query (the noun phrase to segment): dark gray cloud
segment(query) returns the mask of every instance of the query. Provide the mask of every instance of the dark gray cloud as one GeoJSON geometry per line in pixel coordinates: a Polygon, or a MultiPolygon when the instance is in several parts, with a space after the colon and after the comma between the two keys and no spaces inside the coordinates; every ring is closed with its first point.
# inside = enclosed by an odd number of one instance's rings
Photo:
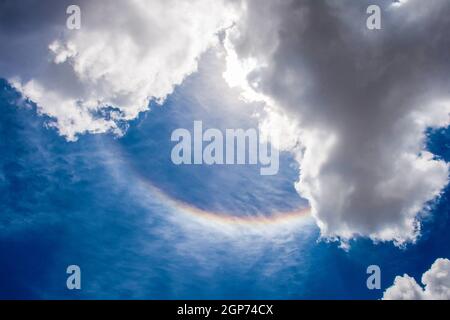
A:
{"type": "Polygon", "coordinates": [[[50,59],[48,44],[63,33],[65,27],[66,9],[71,2],[67,0],[60,1],[56,0],[41,1],[37,0],[27,0],[21,1],[5,0],[0,3],[0,40],[2,44],[0,51],[0,76],[6,78],[17,75],[19,66],[23,80],[28,80],[42,68],[42,60],[50,59]]]}
{"type": "Polygon", "coordinates": [[[248,12],[228,35],[240,59],[255,58],[263,65],[247,75],[256,90],[272,98],[280,111],[299,122],[300,138],[305,148],[299,156],[301,163],[301,173],[298,191],[309,199],[324,236],[346,239],[361,235],[383,240],[394,240],[400,243],[415,239],[419,231],[416,216],[426,202],[436,197],[447,182],[448,169],[445,163],[434,160],[424,150],[424,129],[429,126],[449,125],[450,99],[450,38],[447,33],[450,28],[450,2],[438,0],[424,2],[412,0],[395,7],[391,1],[248,1],[248,12]],[[381,6],[381,30],[368,30],[366,26],[366,9],[371,3],[381,6]]]}

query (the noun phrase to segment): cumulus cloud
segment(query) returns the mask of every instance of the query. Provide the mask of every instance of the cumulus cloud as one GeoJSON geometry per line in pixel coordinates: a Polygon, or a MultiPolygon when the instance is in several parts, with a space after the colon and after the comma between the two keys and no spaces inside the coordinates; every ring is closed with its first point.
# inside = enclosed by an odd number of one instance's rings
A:
{"type": "Polygon", "coordinates": [[[406,274],[403,276],[397,276],[394,281],[394,284],[385,291],[383,296],[383,300],[446,300],[450,299],[450,259],[438,258],[432,265],[430,269],[423,274],[421,282],[425,286],[423,288],[411,277],[406,274]]]}
{"type": "Polygon", "coordinates": [[[221,0],[212,2],[203,0],[185,1],[146,0],[120,1],[76,1],[81,9],[81,30],[70,30],[66,28],[66,9],[72,2],[51,0],[43,1],[28,0],[19,2],[7,0],[0,4],[1,21],[0,40],[3,44],[0,50],[0,76],[6,78],[25,96],[37,104],[41,113],[53,118],[50,124],[69,140],[76,140],[77,135],[85,132],[96,133],[111,132],[121,134],[126,121],[136,118],[139,112],[147,110],[150,98],[161,101],[173,91],[174,86],[181,83],[185,77],[196,70],[198,57],[217,41],[217,32],[231,24],[234,11],[232,4],[221,0]]]}
{"type": "Polygon", "coordinates": [[[367,9],[374,1],[248,0],[245,4],[242,16],[234,26],[227,31],[225,47],[230,57],[230,72],[224,74],[232,85],[242,84],[242,77],[230,77],[238,69],[247,81],[241,86],[247,96],[267,101],[269,119],[274,113],[276,121],[262,120],[264,124],[277,123],[281,119],[290,120],[296,126],[283,125],[287,130],[286,134],[297,134],[296,139],[290,136],[284,147],[297,155],[301,172],[297,188],[301,195],[309,200],[314,215],[324,238],[345,241],[360,236],[402,244],[415,241],[420,233],[419,214],[427,202],[436,198],[448,181],[448,165],[425,151],[425,128],[446,126],[450,124],[449,60],[450,44],[447,34],[450,27],[450,2],[438,0],[427,3],[417,0],[401,1],[402,6],[392,6],[393,1],[375,1],[382,9],[381,31],[366,29],[367,9]]]}

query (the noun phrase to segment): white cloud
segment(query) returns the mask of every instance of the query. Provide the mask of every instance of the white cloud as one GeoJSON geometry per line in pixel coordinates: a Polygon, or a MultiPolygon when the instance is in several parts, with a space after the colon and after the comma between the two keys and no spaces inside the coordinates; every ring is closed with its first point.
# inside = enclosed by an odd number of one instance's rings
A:
{"type": "MultiPolygon", "coordinates": [[[[98,133],[112,131],[119,135],[122,131],[120,123],[137,117],[138,113],[148,109],[149,98],[161,101],[188,75],[196,70],[199,56],[217,41],[217,32],[232,23],[234,8],[225,1],[148,1],[142,0],[126,1],[81,1],[81,30],[68,30],[65,26],[66,13],[64,9],[53,14],[58,17],[52,25],[52,19],[46,24],[40,20],[50,17],[50,12],[58,9],[49,7],[40,17],[34,17],[43,25],[40,32],[7,33],[1,34],[1,38],[14,38],[10,42],[16,43],[9,49],[29,53],[22,59],[11,60],[12,66],[0,65],[0,74],[10,80],[17,89],[38,105],[40,112],[54,118],[53,125],[69,140],[75,140],[78,134],[87,132],[98,133]],[[32,67],[23,63],[32,59],[32,67]],[[106,108],[113,105],[114,110],[106,108]]],[[[42,5],[32,1],[21,9],[33,11],[33,7],[42,5]]],[[[4,45],[2,51],[10,50],[4,45]]]]}
{"type": "Polygon", "coordinates": [[[384,300],[446,300],[450,299],[450,259],[438,258],[433,264],[430,269],[423,274],[422,279],[423,288],[411,277],[406,274],[403,276],[397,276],[394,281],[394,284],[385,291],[383,297],[384,300]]]}
{"type": "Polygon", "coordinates": [[[283,131],[298,136],[287,138],[283,148],[292,149],[300,163],[300,180],[296,186],[301,196],[308,199],[323,237],[345,241],[359,236],[368,237],[378,241],[393,241],[398,245],[415,241],[420,233],[419,213],[427,202],[436,198],[448,181],[448,164],[433,158],[425,149],[425,128],[450,125],[450,96],[448,92],[450,65],[446,56],[450,50],[446,37],[450,4],[446,1],[434,1],[432,5],[413,0],[395,10],[387,10],[391,2],[383,0],[382,31],[368,31],[365,26],[365,10],[371,1],[325,1],[321,2],[301,1],[259,1],[248,0],[241,17],[234,26],[227,31],[226,50],[228,50],[230,73],[225,73],[228,82],[241,85],[244,95],[267,100],[269,118],[262,121],[262,128],[267,128],[283,119],[283,131]]]}
{"type": "Polygon", "coordinates": [[[399,7],[407,3],[408,0],[394,0],[396,1],[392,3],[392,6],[395,7],[399,7]]]}

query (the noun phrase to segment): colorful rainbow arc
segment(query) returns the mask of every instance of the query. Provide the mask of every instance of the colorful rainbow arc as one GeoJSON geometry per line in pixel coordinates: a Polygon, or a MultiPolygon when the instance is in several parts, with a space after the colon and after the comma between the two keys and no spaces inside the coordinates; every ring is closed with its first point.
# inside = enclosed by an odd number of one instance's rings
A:
{"type": "Polygon", "coordinates": [[[199,219],[222,224],[255,226],[284,224],[302,221],[310,217],[310,208],[308,207],[290,211],[282,212],[276,212],[271,214],[247,215],[238,216],[219,212],[207,211],[171,197],[155,186],[148,182],[145,182],[146,187],[150,189],[153,195],[157,196],[161,202],[173,209],[199,219]]]}

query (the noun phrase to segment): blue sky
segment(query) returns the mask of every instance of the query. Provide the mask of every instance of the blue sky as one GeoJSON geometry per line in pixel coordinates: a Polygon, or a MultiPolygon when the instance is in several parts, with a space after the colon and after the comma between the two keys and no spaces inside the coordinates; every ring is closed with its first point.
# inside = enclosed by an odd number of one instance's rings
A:
{"type": "MultiPolygon", "coordinates": [[[[201,107],[189,99],[188,90],[197,80],[194,74],[161,106],[156,106],[131,124],[127,134],[121,138],[105,135],[85,135],[76,142],[68,142],[51,129],[45,128],[45,117],[37,116],[33,104],[23,104],[18,94],[3,80],[1,97],[2,119],[1,165],[2,171],[1,189],[2,203],[0,254],[2,262],[0,268],[1,298],[42,298],[127,298],[146,299],[237,298],[296,299],[300,298],[363,299],[380,299],[383,291],[366,289],[366,267],[371,264],[380,265],[382,272],[382,288],[389,286],[396,275],[406,273],[419,279],[437,257],[450,255],[448,245],[449,209],[448,188],[436,204],[424,223],[422,235],[417,244],[401,249],[390,243],[375,244],[369,240],[360,239],[352,242],[350,251],[344,251],[335,243],[318,242],[319,230],[311,223],[279,239],[274,235],[249,240],[246,244],[262,246],[259,251],[240,244],[243,239],[238,236],[224,239],[217,233],[214,239],[191,233],[199,229],[181,228],[164,219],[164,204],[153,203],[151,191],[142,199],[141,190],[135,190],[135,176],[152,182],[171,196],[207,209],[225,208],[233,213],[231,203],[251,211],[267,206],[265,195],[276,188],[277,192],[270,201],[271,207],[282,210],[287,206],[301,206],[303,202],[292,186],[296,178],[295,162],[289,155],[282,154],[280,175],[260,177],[257,169],[247,166],[214,169],[210,167],[177,167],[168,160],[173,143],[168,139],[173,128],[190,125],[194,116],[186,111],[201,107]],[[78,264],[82,270],[82,291],[70,291],[65,288],[65,267],[70,264],[78,264]],[[248,203],[240,198],[245,191],[255,199],[248,203]]],[[[449,129],[430,131],[428,149],[448,162],[449,129]]],[[[202,112],[204,121],[214,118],[214,111],[202,112]]]]}
{"type": "Polygon", "coordinates": [[[78,0],[81,16],[79,30],[66,25],[68,1],[4,0],[0,5],[0,43],[0,75],[0,299],[440,299],[450,299],[450,192],[449,182],[450,141],[450,91],[448,53],[449,3],[445,0],[425,4],[419,0],[393,1],[223,0],[208,2],[198,0],[171,6],[162,0],[111,1],[101,2],[78,0]],[[201,121],[204,129],[258,129],[258,134],[278,134],[279,170],[275,175],[260,175],[260,165],[175,165],[171,158],[171,133],[179,127],[192,131],[194,121],[201,121]],[[81,267],[81,290],[68,290],[66,284],[68,265],[81,267]],[[375,264],[381,269],[381,288],[368,290],[366,268],[375,264]],[[373,1],[379,8],[382,29],[369,29],[365,23],[373,1]]]}

